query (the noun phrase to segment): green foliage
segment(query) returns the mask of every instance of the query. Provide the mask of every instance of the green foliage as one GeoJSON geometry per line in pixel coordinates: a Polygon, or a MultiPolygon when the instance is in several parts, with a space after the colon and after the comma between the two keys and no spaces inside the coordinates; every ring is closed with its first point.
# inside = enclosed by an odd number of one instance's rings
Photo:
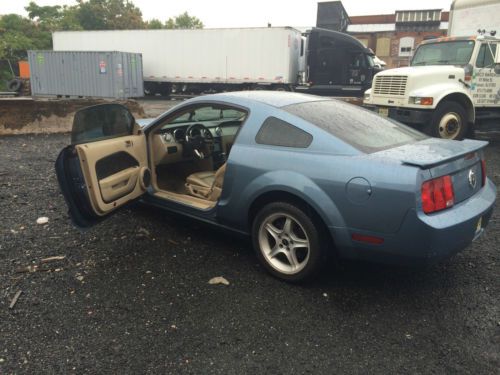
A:
{"type": "Polygon", "coordinates": [[[204,27],[203,23],[198,18],[194,16],[190,16],[187,11],[177,16],[169,19],[165,22],[165,29],[200,29],[204,27]]]}
{"type": "Polygon", "coordinates": [[[26,58],[28,49],[44,49],[51,48],[51,33],[40,26],[27,19],[15,14],[9,14],[0,18],[0,59],[10,59],[14,61],[26,58]]]}
{"type": "Polygon", "coordinates": [[[164,28],[164,26],[162,22],[160,20],[156,19],[152,19],[146,23],[146,28],[149,29],[160,29],[164,28]]]}
{"type": "Polygon", "coordinates": [[[133,3],[126,0],[77,0],[77,12],[76,16],[82,28],[86,30],[101,30],[124,29],[143,29],[146,25],[142,18],[142,12],[133,3]]]}

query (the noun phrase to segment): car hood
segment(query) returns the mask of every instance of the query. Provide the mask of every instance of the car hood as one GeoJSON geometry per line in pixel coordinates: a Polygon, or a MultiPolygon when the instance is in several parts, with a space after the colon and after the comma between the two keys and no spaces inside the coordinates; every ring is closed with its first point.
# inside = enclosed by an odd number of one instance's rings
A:
{"type": "Polygon", "coordinates": [[[425,76],[437,74],[460,74],[460,73],[464,74],[464,68],[452,65],[431,65],[427,66],[418,66],[397,68],[385,70],[376,75],[383,76],[392,76],[396,75],[417,77],[421,76],[425,76]]]}
{"type": "Polygon", "coordinates": [[[422,168],[429,168],[460,157],[479,150],[487,146],[489,142],[468,139],[461,141],[446,140],[434,138],[429,138],[422,141],[393,148],[371,154],[370,157],[387,159],[400,161],[402,164],[413,165],[422,168]]]}

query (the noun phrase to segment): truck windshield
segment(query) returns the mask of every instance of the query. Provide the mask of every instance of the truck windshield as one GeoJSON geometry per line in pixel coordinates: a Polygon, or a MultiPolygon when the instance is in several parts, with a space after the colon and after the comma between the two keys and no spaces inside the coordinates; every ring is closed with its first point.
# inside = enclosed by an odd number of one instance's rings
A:
{"type": "Polygon", "coordinates": [[[411,62],[411,66],[434,65],[467,65],[469,62],[474,48],[475,42],[471,40],[464,40],[462,41],[438,42],[434,43],[424,44],[418,47],[411,62]]]}

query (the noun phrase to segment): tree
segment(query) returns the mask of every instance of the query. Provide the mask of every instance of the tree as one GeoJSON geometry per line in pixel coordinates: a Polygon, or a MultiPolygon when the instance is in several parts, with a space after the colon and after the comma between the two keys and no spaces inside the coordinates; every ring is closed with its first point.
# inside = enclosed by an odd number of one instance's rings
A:
{"type": "Polygon", "coordinates": [[[170,29],[200,29],[204,27],[204,26],[200,19],[194,16],[189,16],[187,11],[177,16],[169,19],[165,22],[165,28],[170,29]]]}
{"type": "Polygon", "coordinates": [[[28,19],[22,17],[16,14],[9,14],[0,17],[0,59],[9,59],[15,61],[26,58],[28,49],[47,49],[51,48],[51,36],[50,32],[43,31],[36,25],[28,19]]]}
{"type": "Polygon", "coordinates": [[[151,20],[146,22],[146,28],[151,29],[160,29],[164,28],[164,26],[162,22],[160,20],[156,19],[151,19],[151,20]]]}
{"type": "Polygon", "coordinates": [[[145,27],[141,11],[131,2],[127,0],[77,0],[77,6],[76,16],[82,28],[86,30],[98,30],[121,29],[141,29],[145,27]]]}
{"type": "Polygon", "coordinates": [[[77,7],[75,6],[67,7],[69,6],[39,6],[34,2],[30,2],[28,6],[24,8],[28,13],[28,17],[32,20],[42,29],[46,31],[67,30],[80,30],[82,29],[76,17],[77,7]]]}

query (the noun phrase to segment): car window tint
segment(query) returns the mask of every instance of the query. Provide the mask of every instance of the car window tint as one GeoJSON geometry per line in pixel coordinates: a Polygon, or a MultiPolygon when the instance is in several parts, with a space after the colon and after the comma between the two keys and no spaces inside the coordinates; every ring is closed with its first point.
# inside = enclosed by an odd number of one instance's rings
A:
{"type": "Polygon", "coordinates": [[[274,117],[268,117],[263,123],[256,136],[256,143],[277,146],[301,148],[307,148],[311,143],[313,138],[312,135],[293,125],[274,117]]]}
{"type": "Polygon", "coordinates": [[[106,139],[128,135],[132,134],[134,119],[126,107],[116,104],[104,104],[85,108],[77,112],[74,117],[71,139],[72,144],[91,142],[106,139]]]}
{"type": "Polygon", "coordinates": [[[427,136],[402,124],[380,116],[370,111],[345,103],[335,100],[327,100],[302,103],[290,105],[282,108],[288,112],[295,115],[328,132],[363,152],[374,152],[390,148],[428,138],[427,136]]]}

